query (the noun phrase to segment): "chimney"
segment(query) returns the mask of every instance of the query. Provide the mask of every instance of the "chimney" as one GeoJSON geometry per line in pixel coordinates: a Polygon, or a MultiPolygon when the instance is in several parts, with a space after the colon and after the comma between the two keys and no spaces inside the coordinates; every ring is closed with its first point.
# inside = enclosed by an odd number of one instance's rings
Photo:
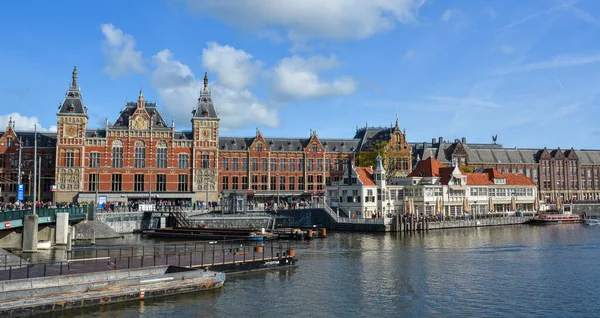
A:
{"type": "Polygon", "coordinates": [[[432,138],[431,145],[432,143],[432,146],[435,144],[436,140],[435,138],[432,138]]]}
{"type": "Polygon", "coordinates": [[[455,138],[454,142],[457,143],[459,142],[459,139],[457,138],[455,138]]]}
{"type": "Polygon", "coordinates": [[[438,141],[439,139],[439,144],[442,144],[443,142],[443,137],[439,137],[438,141]]]}
{"type": "Polygon", "coordinates": [[[462,143],[465,144],[466,144],[466,137],[462,137],[462,143]]]}

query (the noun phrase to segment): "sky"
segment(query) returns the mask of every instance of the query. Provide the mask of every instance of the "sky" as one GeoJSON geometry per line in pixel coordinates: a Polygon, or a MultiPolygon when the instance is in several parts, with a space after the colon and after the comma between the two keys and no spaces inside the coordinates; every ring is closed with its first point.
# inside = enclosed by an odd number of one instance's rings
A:
{"type": "Polygon", "coordinates": [[[136,100],[141,88],[147,101],[156,101],[167,123],[173,121],[177,130],[189,130],[204,74],[208,72],[213,99],[220,116],[221,136],[254,136],[258,127],[266,137],[308,137],[313,129],[323,138],[352,138],[358,126],[390,126],[398,116],[400,127],[406,130],[408,140],[416,142],[442,137],[446,140],[465,137],[469,143],[491,143],[493,134],[504,147],[599,149],[600,40],[600,0],[489,0],[485,1],[399,0],[255,0],[49,1],[0,1],[0,130],[4,130],[11,116],[20,130],[32,130],[35,122],[44,130],[56,130],[56,113],[69,85],[73,66],[77,66],[84,103],[88,106],[89,128],[101,128],[117,119],[126,102],[136,100]]]}

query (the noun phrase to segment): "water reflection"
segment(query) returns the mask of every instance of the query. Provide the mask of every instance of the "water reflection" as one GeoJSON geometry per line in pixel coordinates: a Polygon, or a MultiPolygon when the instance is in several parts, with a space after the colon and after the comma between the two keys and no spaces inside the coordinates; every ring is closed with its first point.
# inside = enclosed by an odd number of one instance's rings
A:
{"type": "MultiPolygon", "coordinates": [[[[549,317],[596,316],[600,306],[596,300],[594,291],[600,289],[600,278],[597,267],[600,257],[596,251],[600,245],[600,228],[592,228],[579,225],[561,225],[536,227],[522,226],[446,230],[421,233],[367,234],[363,233],[330,233],[328,238],[293,243],[300,260],[296,269],[230,276],[222,290],[205,293],[197,293],[82,310],[55,315],[61,317],[80,315],[95,317],[155,317],[176,315],[190,317],[203,316],[226,317],[249,316],[269,317],[378,316],[540,316],[549,317]],[[551,300],[568,296],[569,306],[560,301],[551,300]]],[[[150,245],[157,243],[133,237],[127,239],[150,245]]]]}

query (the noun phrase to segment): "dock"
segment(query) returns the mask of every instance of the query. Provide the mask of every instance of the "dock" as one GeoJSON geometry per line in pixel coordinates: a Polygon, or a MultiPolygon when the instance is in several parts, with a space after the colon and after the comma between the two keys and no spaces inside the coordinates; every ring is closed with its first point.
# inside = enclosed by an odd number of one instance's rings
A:
{"type": "Polygon", "coordinates": [[[8,280],[58,276],[83,273],[101,272],[168,265],[192,268],[202,268],[208,270],[230,273],[275,269],[295,266],[297,261],[294,251],[287,242],[274,241],[256,242],[235,241],[222,241],[200,242],[160,245],[149,247],[129,247],[98,249],[91,249],[84,251],[81,257],[60,262],[14,265],[8,265],[0,268],[0,282],[8,280]]]}

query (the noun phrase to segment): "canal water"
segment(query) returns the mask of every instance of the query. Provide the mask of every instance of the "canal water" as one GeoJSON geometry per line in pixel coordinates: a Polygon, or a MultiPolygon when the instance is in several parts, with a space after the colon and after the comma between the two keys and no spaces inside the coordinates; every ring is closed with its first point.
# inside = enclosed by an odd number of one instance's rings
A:
{"type": "MultiPolygon", "coordinates": [[[[598,293],[600,289],[600,228],[576,225],[520,226],[434,231],[412,234],[402,233],[394,234],[332,233],[325,239],[294,243],[300,265],[294,269],[230,276],[222,289],[218,291],[179,295],[161,299],[152,299],[58,313],[54,317],[256,317],[398,317],[466,316],[488,317],[492,316],[513,317],[594,317],[600,312],[598,293]]],[[[132,237],[127,240],[152,245],[152,241],[132,237]]]]}

